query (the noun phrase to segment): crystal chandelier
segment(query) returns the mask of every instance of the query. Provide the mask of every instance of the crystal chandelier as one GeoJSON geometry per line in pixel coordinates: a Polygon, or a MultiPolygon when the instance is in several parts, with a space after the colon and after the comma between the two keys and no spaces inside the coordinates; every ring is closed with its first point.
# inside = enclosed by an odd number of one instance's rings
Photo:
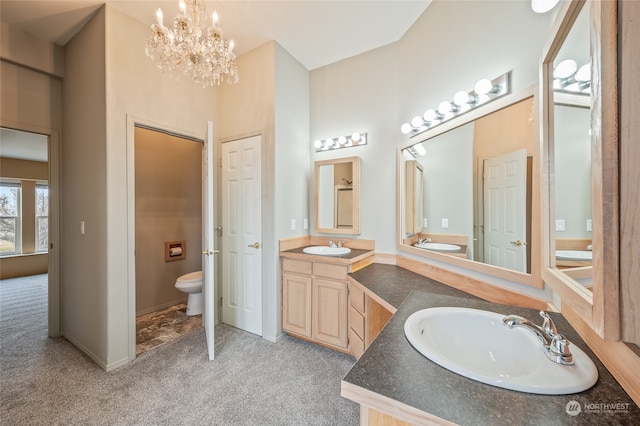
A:
{"type": "Polygon", "coordinates": [[[151,26],[153,33],[147,40],[145,51],[146,55],[152,59],[158,61],[158,66],[161,71],[177,78],[179,74],[184,74],[203,87],[218,85],[223,81],[230,83],[237,83],[239,79],[233,40],[227,41],[223,36],[222,30],[218,25],[218,14],[214,11],[211,18],[211,26],[203,30],[202,26],[206,25],[206,7],[203,0],[179,0],[180,11],[169,28],[163,25],[163,14],[161,9],[157,9],[157,22],[151,26]]]}

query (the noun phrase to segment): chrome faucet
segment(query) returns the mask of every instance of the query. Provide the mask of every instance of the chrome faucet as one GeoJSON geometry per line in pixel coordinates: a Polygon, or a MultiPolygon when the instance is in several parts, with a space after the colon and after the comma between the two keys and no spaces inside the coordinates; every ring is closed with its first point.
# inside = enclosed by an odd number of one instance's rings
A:
{"type": "Polygon", "coordinates": [[[425,238],[427,239],[419,238],[418,243],[419,244],[427,243],[428,242],[432,242],[431,238],[429,237],[425,238]]]}
{"type": "Polygon", "coordinates": [[[329,247],[335,248],[336,247],[337,247],[336,243],[332,240],[331,239],[328,243],[329,247]]]}
{"type": "Polygon", "coordinates": [[[555,324],[546,311],[540,311],[540,315],[543,319],[542,326],[535,325],[527,319],[517,315],[508,315],[503,318],[503,324],[510,328],[521,327],[535,334],[540,340],[543,345],[545,353],[548,359],[559,364],[566,365],[574,365],[573,357],[569,349],[570,343],[562,334],[558,334],[555,324]]]}

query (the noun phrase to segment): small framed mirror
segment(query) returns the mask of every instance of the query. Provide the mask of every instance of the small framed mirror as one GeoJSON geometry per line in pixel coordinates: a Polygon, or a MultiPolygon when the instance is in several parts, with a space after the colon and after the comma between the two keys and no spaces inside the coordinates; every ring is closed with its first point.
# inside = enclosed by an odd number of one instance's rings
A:
{"type": "Polygon", "coordinates": [[[315,231],[319,233],[344,234],[360,234],[361,160],[358,156],[338,159],[316,161],[314,169],[315,191],[315,231]]]}

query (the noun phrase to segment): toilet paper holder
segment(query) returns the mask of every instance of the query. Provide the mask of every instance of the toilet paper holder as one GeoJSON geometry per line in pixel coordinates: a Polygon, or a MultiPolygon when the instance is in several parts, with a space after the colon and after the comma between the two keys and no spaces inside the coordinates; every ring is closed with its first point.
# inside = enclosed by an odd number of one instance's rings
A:
{"type": "Polygon", "coordinates": [[[186,259],[186,240],[182,240],[178,241],[165,242],[165,262],[186,259]]]}

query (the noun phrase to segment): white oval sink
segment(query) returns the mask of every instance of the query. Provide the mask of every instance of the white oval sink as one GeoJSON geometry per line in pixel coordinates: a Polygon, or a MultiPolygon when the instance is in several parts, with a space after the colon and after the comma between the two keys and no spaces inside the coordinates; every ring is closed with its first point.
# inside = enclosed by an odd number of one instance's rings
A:
{"type": "Polygon", "coordinates": [[[595,365],[583,351],[571,343],[570,348],[573,355],[574,365],[562,365],[549,360],[545,355],[541,341],[530,331],[520,328],[510,329],[503,324],[504,315],[486,311],[465,308],[447,307],[425,309],[414,313],[406,320],[404,328],[405,334],[411,345],[422,354],[442,367],[473,380],[499,387],[518,391],[539,394],[558,395],[580,392],[590,388],[597,382],[598,374],[595,365]]]}
{"type": "Polygon", "coordinates": [[[349,253],[352,249],[345,247],[340,247],[318,246],[309,246],[311,247],[306,247],[302,250],[307,254],[322,255],[328,256],[337,255],[341,255],[349,253]]]}
{"type": "Polygon", "coordinates": [[[556,258],[563,260],[586,261],[592,261],[592,252],[587,250],[556,250],[556,258]]]}
{"type": "Polygon", "coordinates": [[[415,247],[432,250],[447,251],[454,251],[462,249],[460,246],[452,244],[442,243],[424,242],[422,243],[415,243],[415,247]]]}

